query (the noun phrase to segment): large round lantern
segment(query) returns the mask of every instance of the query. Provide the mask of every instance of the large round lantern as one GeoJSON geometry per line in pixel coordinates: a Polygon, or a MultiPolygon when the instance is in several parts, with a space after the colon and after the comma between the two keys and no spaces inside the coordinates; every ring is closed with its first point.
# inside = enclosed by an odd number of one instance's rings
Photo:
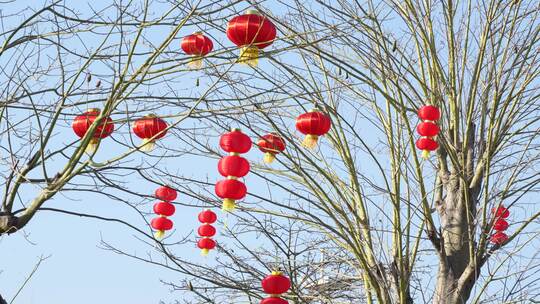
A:
{"type": "Polygon", "coordinates": [[[231,156],[226,156],[221,159],[218,163],[218,171],[222,176],[227,177],[234,179],[245,176],[249,172],[250,168],[249,162],[244,158],[240,156],[234,155],[229,155],[231,156]]]}
{"type": "MultiPolygon", "coordinates": [[[[72,124],[72,128],[74,132],[78,137],[83,138],[86,134],[94,122],[100,114],[100,109],[94,108],[96,109],[90,109],[80,115],[76,116],[72,124]]],[[[93,133],[92,137],[85,150],[88,153],[94,153],[100,140],[109,136],[113,133],[114,129],[114,124],[111,118],[105,116],[100,123],[95,129],[93,133]]]]}
{"type": "Polygon", "coordinates": [[[265,135],[259,140],[257,144],[259,148],[264,154],[264,163],[272,163],[274,160],[276,155],[284,151],[286,146],[285,142],[279,135],[272,133],[265,135]]]}
{"type": "Polygon", "coordinates": [[[184,52],[189,55],[193,56],[190,61],[189,66],[193,68],[202,68],[202,61],[203,57],[212,51],[213,47],[213,43],[211,39],[207,37],[201,32],[196,32],[187,36],[182,39],[181,46],[184,52]]]}
{"type": "Polygon", "coordinates": [[[143,141],[139,149],[146,152],[152,151],[155,147],[155,141],[165,136],[166,135],[167,123],[163,120],[153,114],[149,114],[137,120],[136,120],[133,126],[133,130],[134,134],[143,140],[143,141]]]}
{"type": "Polygon", "coordinates": [[[201,238],[197,243],[198,248],[201,249],[201,254],[204,256],[208,255],[209,251],[215,248],[216,244],[216,243],[213,239],[209,238],[201,238]]]}
{"type": "Polygon", "coordinates": [[[502,219],[508,218],[510,214],[509,210],[502,205],[498,205],[500,206],[494,207],[492,208],[492,212],[495,217],[498,218],[504,218],[502,219]]]}
{"type": "Polygon", "coordinates": [[[290,280],[279,271],[273,271],[272,273],[264,278],[261,283],[264,292],[271,296],[261,301],[261,304],[276,304],[287,303],[287,301],[280,298],[280,296],[288,291],[291,286],[290,280]]]}
{"type": "Polygon", "coordinates": [[[155,204],[154,205],[153,210],[155,214],[166,216],[172,216],[175,212],[175,207],[172,203],[168,202],[159,202],[155,204]]]}
{"type": "Polygon", "coordinates": [[[305,135],[305,137],[302,144],[308,148],[314,148],[316,145],[319,137],[325,135],[330,130],[331,126],[331,120],[329,116],[321,112],[317,108],[309,112],[299,115],[296,120],[296,129],[300,132],[305,135]]]}
{"type": "Polygon", "coordinates": [[[217,215],[212,211],[208,209],[206,209],[199,213],[198,218],[199,222],[204,223],[212,224],[212,223],[216,222],[217,218],[217,215]]]}
{"type": "Polygon", "coordinates": [[[422,157],[424,158],[428,158],[430,154],[431,151],[435,151],[439,146],[437,142],[431,138],[427,137],[421,137],[423,138],[419,138],[416,142],[416,147],[421,150],[422,150],[422,157]]]}
{"type": "Polygon", "coordinates": [[[173,189],[167,186],[162,186],[155,190],[155,197],[163,201],[170,202],[170,201],[174,201],[177,197],[177,192],[173,189]]]}
{"type": "Polygon", "coordinates": [[[247,192],[247,188],[243,182],[233,179],[226,179],[218,182],[215,187],[215,192],[217,196],[223,199],[222,209],[227,212],[233,211],[236,206],[236,201],[244,198],[247,192]]]}
{"type": "Polygon", "coordinates": [[[505,220],[501,218],[497,218],[493,225],[493,229],[497,231],[504,231],[508,229],[509,225],[509,223],[505,220]]]}
{"type": "Polygon", "coordinates": [[[436,121],[440,119],[441,114],[439,108],[433,105],[426,105],[421,107],[418,111],[418,115],[421,120],[428,121],[436,121]]]}
{"type": "Polygon", "coordinates": [[[229,40],[241,48],[240,53],[239,62],[247,64],[251,66],[257,66],[260,50],[272,44],[276,36],[276,29],[273,23],[266,17],[260,15],[258,11],[254,10],[249,10],[243,15],[234,17],[228,24],[226,32],[229,40]]]}

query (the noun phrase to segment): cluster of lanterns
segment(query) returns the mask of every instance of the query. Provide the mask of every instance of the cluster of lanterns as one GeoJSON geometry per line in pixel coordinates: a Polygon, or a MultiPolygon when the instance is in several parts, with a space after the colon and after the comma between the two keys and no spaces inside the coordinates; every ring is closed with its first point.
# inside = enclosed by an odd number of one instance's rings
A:
{"type": "Polygon", "coordinates": [[[505,243],[508,239],[508,237],[504,231],[508,229],[509,223],[505,219],[509,217],[510,213],[509,210],[502,205],[492,208],[492,213],[494,217],[493,230],[495,231],[489,240],[496,245],[501,245],[505,243]]]}
{"type": "Polygon", "coordinates": [[[165,233],[173,228],[173,223],[168,217],[172,216],[175,212],[175,206],[171,202],[177,198],[177,192],[173,189],[166,186],[162,186],[155,190],[155,197],[161,201],[156,203],[155,202],[153,209],[154,213],[159,216],[151,220],[151,227],[156,230],[155,235],[156,239],[160,239],[164,237],[165,233]]]}
{"type": "MultiPolygon", "coordinates": [[[[153,114],[148,114],[134,122],[132,131],[135,135],[143,140],[139,150],[148,152],[153,150],[155,147],[155,141],[165,136],[167,131],[168,124],[162,119],[153,114]]],[[[115,129],[114,123],[110,117],[107,116],[102,118],[100,124],[94,129],[92,138],[86,148],[86,152],[91,154],[96,151],[98,145],[101,139],[103,139],[111,135],[115,129]]],[[[72,128],[74,132],[78,137],[83,138],[89,130],[91,126],[101,113],[100,109],[94,108],[86,111],[80,115],[77,116],[72,123],[72,128]]]]}
{"type": "Polygon", "coordinates": [[[249,163],[245,158],[240,156],[240,154],[246,153],[251,149],[252,143],[251,139],[239,129],[232,129],[231,131],[222,135],[219,142],[220,146],[224,151],[230,154],[222,158],[218,164],[218,171],[225,179],[218,181],[215,186],[215,194],[222,199],[223,203],[222,207],[223,211],[230,212],[234,210],[236,206],[236,201],[244,198],[247,192],[247,188],[245,184],[238,180],[248,174],[250,167],[249,163]]]}
{"type": "MultiPolygon", "coordinates": [[[[272,44],[276,37],[276,26],[266,17],[260,15],[258,11],[254,10],[248,10],[244,15],[237,16],[230,20],[227,26],[226,34],[230,41],[240,48],[240,54],[238,62],[253,66],[257,66],[260,51],[272,44]]],[[[190,65],[194,67],[200,68],[203,57],[213,50],[213,43],[211,39],[206,36],[200,31],[182,38],[181,46],[184,52],[189,55],[193,56],[190,65]]]]}
{"type": "Polygon", "coordinates": [[[282,298],[281,299],[281,295],[287,292],[291,286],[290,279],[278,271],[273,271],[272,273],[264,278],[261,283],[263,291],[270,296],[261,301],[260,304],[288,304],[288,301],[282,298]]]}
{"type": "Polygon", "coordinates": [[[215,223],[217,219],[217,215],[212,211],[208,209],[206,209],[199,213],[198,218],[199,222],[203,224],[197,230],[199,236],[201,237],[197,243],[198,248],[201,249],[201,254],[204,256],[208,255],[209,251],[215,248],[216,242],[212,238],[216,233],[216,228],[210,224],[215,223]]]}
{"type": "Polygon", "coordinates": [[[422,157],[425,159],[429,158],[430,152],[435,151],[439,146],[438,142],[433,138],[438,135],[439,131],[439,127],[436,123],[440,118],[441,114],[439,109],[435,106],[431,105],[425,105],[419,109],[418,114],[419,118],[423,121],[417,126],[417,132],[421,137],[416,142],[416,147],[422,151],[422,157]]]}

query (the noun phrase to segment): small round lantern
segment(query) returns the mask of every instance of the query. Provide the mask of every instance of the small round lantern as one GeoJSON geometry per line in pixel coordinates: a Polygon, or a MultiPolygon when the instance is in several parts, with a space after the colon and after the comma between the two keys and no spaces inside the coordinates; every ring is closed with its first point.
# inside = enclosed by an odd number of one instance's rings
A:
{"type": "Polygon", "coordinates": [[[208,255],[209,251],[215,248],[216,244],[216,243],[213,239],[207,238],[201,238],[197,243],[199,249],[201,249],[201,254],[204,256],[208,255]]]}
{"type": "MultiPolygon", "coordinates": [[[[74,132],[78,137],[83,138],[86,134],[94,122],[100,114],[100,109],[94,108],[96,109],[90,109],[80,115],[76,116],[72,124],[72,128],[74,132]]],[[[114,130],[114,123],[110,117],[105,117],[101,122],[95,129],[92,137],[85,150],[85,152],[90,154],[95,152],[99,143],[100,139],[106,138],[112,134],[114,130]]]]}
{"type": "Polygon", "coordinates": [[[274,160],[276,155],[284,151],[286,146],[285,142],[279,135],[272,133],[265,135],[259,140],[257,144],[259,148],[264,154],[264,163],[272,163],[274,160]]]}
{"type": "Polygon", "coordinates": [[[271,296],[261,301],[261,304],[274,304],[288,303],[287,301],[280,298],[280,296],[288,291],[291,286],[290,279],[285,276],[279,271],[273,271],[272,273],[264,278],[261,283],[262,288],[265,293],[271,296]]]}
{"type": "Polygon", "coordinates": [[[247,190],[245,184],[240,181],[233,179],[226,179],[218,182],[215,187],[215,192],[217,196],[223,199],[223,205],[222,207],[223,211],[230,212],[234,210],[236,206],[236,200],[242,199],[246,196],[247,190]]]}
{"type": "Polygon", "coordinates": [[[133,130],[134,134],[144,140],[138,150],[148,152],[152,151],[155,147],[155,141],[165,136],[166,135],[167,123],[163,120],[153,114],[149,114],[137,120],[136,120],[133,126],[133,130]]]}
{"type": "Polygon", "coordinates": [[[331,126],[331,120],[329,116],[321,112],[317,108],[309,112],[299,115],[296,120],[296,129],[300,132],[305,135],[305,137],[302,143],[304,147],[310,148],[314,148],[317,144],[318,138],[326,134],[330,130],[331,126]]]}
{"type": "Polygon", "coordinates": [[[258,11],[254,10],[248,10],[244,15],[236,16],[228,23],[226,33],[229,40],[241,48],[240,53],[239,62],[253,66],[257,66],[260,50],[272,44],[276,36],[276,28],[272,22],[266,17],[260,15],[258,11]]]}
{"type": "Polygon", "coordinates": [[[510,213],[509,210],[502,205],[500,205],[500,206],[492,208],[492,212],[496,218],[501,218],[505,219],[509,217],[510,213]]]}
{"type": "Polygon", "coordinates": [[[183,38],[181,44],[183,51],[187,54],[192,56],[191,60],[188,65],[192,68],[197,68],[197,69],[202,67],[202,58],[212,51],[213,47],[213,43],[211,39],[207,37],[201,32],[196,32],[183,38]]]}
{"type": "Polygon", "coordinates": [[[218,171],[222,176],[234,179],[245,176],[249,172],[250,168],[249,162],[244,158],[240,156],[234,155],[229,155],[231,156],[226,156],[221,159],[218,163],[218,171]]]}
{"type": "Polygon", "coordinates": [[[236,155],[249,152],[252,146],[252,142],[250,138],[246,134],[242,133],[240,129],[234,127],[231,131],[224,134],[220,137],[220,141],[219,143],[221,148],[232,155],[236,155]]]}
{"type": "Polygon", "coordinates": [[[165,232],[171,230],[173,227],[173,222],[169,219],[165,217],[158,217],[151,220],[151,227],[156,230],[155,237],[158,239],[164,238],[165,232]]]}
{"type": "Polygon", "coordinates": [[[173,189],[169,187],[165,186],[162,186],[155,190],[155,197],[163,201],[170,202],[170,201],[174,201],[177,197],[177,192],[173,189]]]}
{"type": "Polygon", "coordinates": [[[429,158],[430,152],[434,151],[439,147],[438,142],[428,137],[422,137],[416,141],[416,147],[421,150],[422,150],[422,157],[425,159],[429,158]]]}
{"type": "Polygon", "coordinates": [[[505,233],[501,231],[497,231],[491,236],[490,240],[493,244],[500,245],[504,244],[508,239],[508,237],[505,233]]]}

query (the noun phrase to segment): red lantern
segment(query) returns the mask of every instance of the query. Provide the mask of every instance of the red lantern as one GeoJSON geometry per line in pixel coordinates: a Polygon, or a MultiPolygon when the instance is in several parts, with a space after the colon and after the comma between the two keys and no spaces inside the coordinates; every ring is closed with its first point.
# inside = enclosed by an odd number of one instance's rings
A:
{"type": "MultiPolygon", "coordinates": [[[[80,115],[76,116],[72,124],[72,128],[75,133],[78,137],[83,138],[93,123],[97,118],[100,114],[100,109],[90,109],[80,115]]],[[[95,129],[92,137],[85,151],[88,153],[93,153],[96,149],[100,139],[106,138],[112,134],[114,130],[114,123],[110,117],[105,117],[102,121],[95,129]]]]}
{"type": "Polygon", "coordinates": [[[155,148],[155,141],[165,136],[166,135],[167,123],[153,114],[149,114],[137,120],[136,120],[133,126],[133,131],[139,138],[143,139],[142,145],[139,148],[139,150],[148,152],[151,151],[155,148]]]}
{"type": "Polygon", "coordinates": [[[299,115],[296,120],[296,129],[306,136],[303,142],[303,145],[308,148],[314,148],[317,143],[318,137],[327,134],[331,127],[331,121],[330,117],[316,109],[309,112],[299,115]]]}
{"type": "Polygon", "coordinates": [[[502,218],[498,218],[495,222],[493,226],[493,229],[497,231],[504,231],[509,227],[509,223],[503,219],[502,218]]]}
{"type": "Polygon", "coordinates": [[[438,142],[428,137],[422,137],[416,141],[416,147],[424,152],[422,152],[422,157],[424,158],[428,158],[430,152],[435,150],[439,147],[438,142]]]}
{"type": "Polygon", "coordinates": [[[510,214],[509,210],[503,206],[501,204],[500,206],[492,208],[492,212],[496,218],[508,218],[510,214]]]}
{"type": "Polygon", "coordinates": [[[172,204],[168,202],[159,202],[155,204],[154,205],[153,209],[155,214],[166,216],[172,216],[175,212],[175,206],[172,204]]]}
{"type": "Polygon", "coordinates": [[[273,297],[268,297],[270,298],[266,298],[261,301],[260,304],[287,304],[290,303],[286,300],[281,298],[273,297]]]}
{"type": "Polygon", "coordinates": [[[435,106],[431,105],[426,105],[421,107],[418,111],[418,115],[421,120],[436,121],[440,119],[441,114],[439,108],[435,106]]]}
{"type": "Polygon", "coordinates": [[[493,244],[500,245],[504,244],[508,239],[508,237],[505,233],[501,231],[497,231],[492,235],[490,240],[493,244]]]}
{"type": "Polygon", "coordinates": [[[429,137],[433,137],[439,134],[439,128],[435,123],[427,121],[428,122],[421,122],[417,127],[417,131],[419,135],[429,137]]]}
{"type": "Polygon", "coordinates": [[[201,253],[202,255],[206,255],[208,254],[210,250],[214,249],[216,245],[216,243],[213,239],[207,238],[203,238],[199,240],[197,244],[199,249],[201,249],[202,252],[201,253]]]}
{"type": "Polygon", "coordinates": [[[251,139],[240,130],[235,128],[229,132],[224,134],[220,138],[220,145],[223,150],[232,154],[235,155],[242,153],[247,153],[251,149],[252,143],[251,139]]]}
{"type": "Polygon", "coordinates": [[[249,162],[244,158],[240,156],[234,155],[226,156],[221,159],[218,163],[218,170],[221,175],[225,177],[236,178],[245,176],[249,172],[250,168],[249,162]]]}
{"type": "Polygon", "coordinates": [[[173,222],[169,219],[165,217],[158,217],[151,220],[151,227],[158,231],[155,234],[156,238],[160,239],[164,236],[165,232],[166,231],[171,230],[173,227],[173,222]]]}
{"type": "Polygon", "coordinates": [[[247,188],[244,183],[234,179],[225,179],[227,180],[222,180],[217,183],[215,187],[215,192],[217,196],[223,199],[223,211],[233,211],[235,208],[235,201],[242,199],[246,196],[247,188]]]}
{"type": "Polygon", "coordinates": [[[182,39],[181,46],[184,52],[189,55],[192,55],[193,57],[190,62],[189,65],[194,68],[202,68],[202,58],[213,50],[213,43],[211,39],[207,37],[201,32],[196,32],[187,36],[182,39]]]}
{"type": "Polygon", "coordinates": [[[162,186],[155,190],[155,197],[163,201],[170,202],[170,201],[174,201],[177,197],[177,192],[173,189],[169,187],[165,186],[162,186]]]}
{"type": "Polygon", "coordinates": [[[207,209],[198,214],[198,218],[199,222],[204,223],[212,224],[212,223],[216,222],[217,218],[216,214],[212,211],[208,209],[207,209]]]}
{"type": "Polygon", "coordinates": [[[229,40],[241,48],[239,62],[253,66],[257,66],[259,54],[259,50],[271,45],[276,37],[276,29],[273,23],[266,17],[262,16],[255,10],[249,10],[243,15],[234,17],[228,24],[226,32],[229,40]]]}
{"type": "Polygon", "coordinates": [[[274,271],[262,280],[261,284],[263,289],[265,293],[275,295],[279,295],[287,292],[290,287],[291,287],[291,283],[289,279],[280,272],[274,271]]]}
{"type": "Polygon", "coordinates": [[[264,163],[271,163],[275,159],[275,155],[279,154],[285,150],[286,145],[284,141],[280,136],[276,134],[271,133],[263,136],[258,142],[258,146],[260,151],[264,152],[264,163]]]}
{"type": "Polygon", "coordinates": [[[198,229],[198,232],[199,236],[204,237],[211,237],[215,235],[216,234],[216,230],[212,225],[208,224],[203,224],[205,225],[201,225],[198,229]]]}

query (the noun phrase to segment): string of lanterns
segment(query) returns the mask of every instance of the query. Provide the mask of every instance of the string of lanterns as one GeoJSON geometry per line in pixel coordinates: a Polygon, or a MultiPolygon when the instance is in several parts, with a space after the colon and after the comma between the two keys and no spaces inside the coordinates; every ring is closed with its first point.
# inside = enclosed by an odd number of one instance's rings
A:
{"type": "Polygon", "coordinates": [[[156,230],[155,235],[156,239],[160,239],[164,237],[165,233],[173,228],[173,224],[172,220],[166,218],[172,216],[175,212],[175,206],[171,202],[177,198],[177,192],[173,189],[166,186],[162,186],[155,190],[155,197],[161,201],[154,204],[153,211],[159,216],[151,220],[151,227],[156,230]]]}
{"type": "Polygon", "coordinates": [[[251,148],[252,144],[252,140],[239,129],[232,129],[231,131],[222,135],[219,142],[220,146],[224,151],[230,154],[222,158],[218,164],[218,172],[227,179],[218,181],[215,186],[215,194],[222,199],[223,203],[222,207],[223,211],[230,212],[234,210],[236,205],[236,201],[244,198],[247,192],[247,188],[245,184],[237,179],[246,176],[250,169],[249,162],[244,158],[238,155],[248,152],[251,148]]]}
{"type": "Polygon", "coordinates": [[[417,127],[417,132],[421,137],[416,142],[416,147],[422,151],[422,158],[426,159],[429,158],[430,152],[435,151],[439,146],[438,142],[433,138],[438,135],[439,131],[439,127],[436,123],[440,118],[441,114],[439,109],[435,106],[431,105],[425,105],[418,110],[418,116],[422,121],[417,127]]]}
{"type": "Polygon", "coordinates": [[[493,230],[496,232],[491,236],[490,240],[493,244],[500,245],[504,244],[508,239],[508,237],[504,231],[508,229],[509,223],[505,219],[509,217],[510,213],[509,210],[502,205],[492,208],[492,213],[495,218],[493,225],[493,230]]]}
{"type": "Polygon", "coordinates": [[[281,297],[281,295],[287,292],[291,286],[290,279],[278,271],[272,271],[272,273],[264,278],[261,283],[262,288],[265,293],[270,296],[261,301],[260,304],[286,304],[289,302],[281,297]]]}
{"type": "Polygon", "coordinates": [[[199,222],[203,224],[197,229],[198,235],[202,238],[197,242],[197,246],[201,249],[201,254],[204,256],[208,255],[209,251],[215,248],[216,242],[212,238],[216,233],[216,229],[211,224],[217,221],[217,216],[212,210],[206,209],[199,213],[198,218],[199,222]]]}

